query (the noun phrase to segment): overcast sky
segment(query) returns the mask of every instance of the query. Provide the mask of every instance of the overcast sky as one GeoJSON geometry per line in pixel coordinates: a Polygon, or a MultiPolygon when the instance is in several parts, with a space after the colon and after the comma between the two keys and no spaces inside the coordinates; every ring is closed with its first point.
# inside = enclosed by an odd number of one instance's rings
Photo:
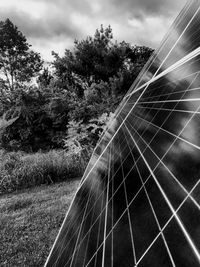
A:
{"type": "Polygon", "coordinates": [[[53,50],[62,55],[65,49],[71,49],[73,46],[74,39],[82,39],[89,35],[93,36],[95,31],[102,23],[105,27],[110,24],[113,30],[114,38],[119,41],[124,40],[132,44],[145,45],[156,48],[167,30],[185,3],[185,0],[0,0],[0,21],[9,18],[24,33],[33,49],[40,53],[45,60],[52,60],[51,51],[53,50]]]}

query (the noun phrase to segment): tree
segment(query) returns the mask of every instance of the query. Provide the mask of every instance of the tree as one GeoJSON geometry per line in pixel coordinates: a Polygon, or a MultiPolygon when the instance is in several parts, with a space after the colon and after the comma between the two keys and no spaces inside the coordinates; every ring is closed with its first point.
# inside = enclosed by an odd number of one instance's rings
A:
{"type": "Polygon", "coordinates": [[[51,73],[48,68],[44,68],[42,72],[43,73],[40,73],[37,79],[37,82],[40,87],[44,87],[44,88],[50,85],[51,81],[53,78],[52,74],[51,73]]]}
{"type": "Polygon", "coordinates": [[[65,87],[67,89],[66,85],[73,84],[79,98],[83,98],[85,90],[91,87],[91,84],[96,83],[106,82],[110,83],[111,79],[112,78],[120,80],[120,88],[115,91],[125,93],[136,77],[141,69],[144,65],[153,51],[151,48],[140,46],[132,46],[128,43],[124,41],[120,43],[113,41],[113,36],[112,29],[109,25],[106,29],[101,25],[100,29],[97,29],[93,37],[89,36],[85,39],[80,41],[75,40],[73,51],[67,50],[66,49],[64,57],[59,57],[59,55],[54,52],[53,53],[55,60],[53,64],[55,69],[55,75],[60,83],[60,85],[65,87]]]}
{"type": "MultiPolygon", "coordinates": [[[[36,151],[40,149],[46,150],[52,148],[61,148],[67,127],[69,114],[69,93],[67,92],[51,93],[51,88],[43,90],[43,88],[29,87],[26,91],[22,91],[17,102],[7,113],[2,119],[4,119],[3,123],[9,124],[8,127],[4,127],[3,131],[0,137],[0,146],[7,150],[36,151]],[[17,118],[11,125],[11,118],[17,118]]],[[[1,117],[0,119],[0,127],[1,125],[1,117]]]]}
{"type": "Polygon", "coordinates": [[[26,38],[10,20],[6,19],[5,21],[0,21],[0,75],[1,93],[7,96],[12,97],[16,89],[31,81],[32,78],[37,75],[41,68],[43,64],[39,53],[37,53],[30,49],[31,45],[27,42],[26,38]]]}
{"type": "MultiPolygon", "coordinates": [[[[128,43],[113,41],[113,36],[111,27],[103,28],[97,29],[93,37],[88,37],[84,40],[75,42],[73,51],[66,50],[64,56],[60,57],[57,53],[53,52],[55,59],[53,63],[54,67],[52,71],[45,67],[37,77],[38,87],[25,85],[41,69],[42,62],[38,54],[30,50],[30,46],[21,32],[8,19],[4,22],[0,22],[0,34],[4,37],[0,41],[0,88],[5,97],[0,97],[0,117],[7,111],[5,118],[7,122],[12,122],[11,119],[18,118],[5,128],[0,139],[0,146],[8,150],[15,150],[36,151],[40,149],[46,150],[52,148],[61,148],[63,145],[63,139],[66,135],[67,127],[71,120],[82,125],[81,126],[89,124],[94,120],[101,117],[102,114],[109,114],[114,111],[124,95],[151,54],[153,50],[147,47],[139,46],[133,46],[128,43]],[[13,101],[12,103],[6,100],[9,96],[13,101]]],[[[92,142],[97,140],[96,135],[96,129],[90,133],[91,126],[84,134],[90,135],[92,142]]]]}
{"type": "Polygon", "coordinates": [[[116,74],[122,64],[123,60],[123,56],[124,52],[117,43],[113,45],[112,40],[113,36],[111,27],[109,25],[105,30],[101,24],[101,28],[96,30],[94,37],[89,36],[84,40],[81,41],[75,40],[74,44],[74,48],[73,52],[66,49],[64,57],[60,58],[55,52],[53,52],[54,58],[55,56],[54,66],[56,70],[56,75],[62,79],[64,76],[64,78],[72,76],[72,73],[81,76],[82,80],[92,83],[94,81],[108,81],[109,77],[110,77],[116,74]]]}

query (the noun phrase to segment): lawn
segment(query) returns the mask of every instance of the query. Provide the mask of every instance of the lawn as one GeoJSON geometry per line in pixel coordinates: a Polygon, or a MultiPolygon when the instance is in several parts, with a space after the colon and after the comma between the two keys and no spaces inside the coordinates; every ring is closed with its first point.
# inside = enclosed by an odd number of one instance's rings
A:
{"type": "Polygon", "coordinates": [[[17,193],[8,194],[0,196],[0,266],[13,267],[30,267],[39,267],[43,266],[63,220],[79,182],[79,179],[69,181],[47,186],[42,186],[31,189],[22,190],[17,193]]]}

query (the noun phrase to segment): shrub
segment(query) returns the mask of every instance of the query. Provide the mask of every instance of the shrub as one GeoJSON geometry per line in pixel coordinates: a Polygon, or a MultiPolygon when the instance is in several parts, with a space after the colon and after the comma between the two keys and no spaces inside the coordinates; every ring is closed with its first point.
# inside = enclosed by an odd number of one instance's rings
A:
{"type": "Polygon", "coordinates": [[[21,152],[13,152],[7,153],[1,151],[0,155],[1,159],[0,168],[0,193],[10,192],[24,188],[31,187],[37,185],[53,183],[70,179],[75,178],[82,175],[84,170],[85,166],[78,155],[68,155],[65,151],[61,150],[52,150],[45,153],[39,152],[32,154],[28,154],[21,152]]]}
{"type": "Polygon", "coordinates": [[[22,150],[28,152],[36,152],[40,149],[44,150],[57,149],[62,149],[62,139],[64,138],[68,121],[69,102],[68,99],[70,97],[68,92],[51,92],[51,88],[44,88],[26,87],[19,93],[17,102],[10,109],[5,112],[3,117],[0,120],[0,130],[2,127],[2,132],[0,138],[0,144],[1,148],[11,151],[15,151],[22,150]]]}
{"type": "Polygon", "coordinates": [[[63,140],[66,151],[69,155],[76,155],[81,158],[81,160],[85,163],[82,165],[86,165],[89,160],[96,145],[99,139],[106,128],[113,115],[114,114],[110,112],[109,114],[105,113],[104,113],[96,119],[91,119],[88,123],[84,123],[82,120],[77,122],[75,121],[70,121],[68,127],[68,132],[66,138],[63,140]]]}

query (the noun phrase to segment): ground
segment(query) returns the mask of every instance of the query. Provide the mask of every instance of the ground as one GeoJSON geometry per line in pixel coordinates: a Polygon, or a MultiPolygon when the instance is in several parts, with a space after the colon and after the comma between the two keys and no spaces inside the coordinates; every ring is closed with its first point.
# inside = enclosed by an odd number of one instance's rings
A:
{"type": "Polygon", "coordinates": [[[4,195],[0,197],[0,266],[9,267],[24,267],[39,267],[43,266],[49,252],[58,232],[70,203],[79,183],[79,179],[75,180],[48,186],[43,186],[21,191],[11,194],[4,195]]]}

